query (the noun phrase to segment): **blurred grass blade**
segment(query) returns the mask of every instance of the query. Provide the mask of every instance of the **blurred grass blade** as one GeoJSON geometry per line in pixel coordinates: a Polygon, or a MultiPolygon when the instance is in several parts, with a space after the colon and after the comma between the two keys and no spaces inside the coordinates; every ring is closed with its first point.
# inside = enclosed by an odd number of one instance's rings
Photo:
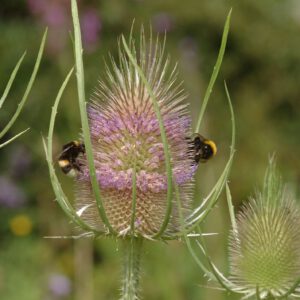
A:
{"type": "Polygon", "coordinates": [[[23,97],[18,105],[16,112],[14,114],[3,130],[0,133],[0,138],[2,138],[8,131],[12,126],[16,120],[22,110],[22,109],[28,98],[28,96],[30,92],[36,77],[40,64],[44,49],[46,39],[47,35],[47,29],[46,29],[43,35],[41,43],[34,68],[23,97]]]}
{"type": "Polygon", "coordinates": [[[86,105],[85,89],[84,84],[84,71],[82,57],[82,47],[80,26],[78,12],[77,4],[76,0],[72,0],[71,3],[72,17],[74,29],[74,45],[75,57],[76,71],[77,85],[79,105],[82,128],[87,159],[92,187],[100,217],[103,222],[112,234],[116,234],[115,230],[112,227],[107,217],[103,203],[97,178],[96,175],[91,141],[89,125],[87,116],[86,105]]]}
{"type": "Polygon", "coordinates": [[[229,13],[228,13],[224,27],[221,44],[218,55],[217,60],[215,65],[207,88],[205,94],[198,118],[195,132],[199,132],[204,113],[205,111],[211,94],[216,80],[222,63],[226,47],[228,36],[230,25],[230,21],[231,17],[232,9],[230,9],[229,13]]]}
{"type": "Polygon", "coordinates": [[[49,128],[48,135],[48,142],[47,146],[43,138],[43,143],[46,155],[50,176],[51,182],[57,201],[62,209],[71,220],[76,224],[87,231],[94,232],[95,234],[99,234],[99,232],[95,230],[81,220],[72,206],[65,195],[62,189],[59,181],[54,170],[52,157],[53,155],[52,151],[53,130],[54,132],[55,118],[57,113],[57,109],[63,92],[73,72],[73,67],[68,74],[61,87],[58,93],[54,104],[52,109],[49,128]]]}
{"type": "Polygon", "coordinates": [[[10,90],[14,80],[16,76],[20,66],[26,54],[26,50],[19,60],[16,65],[12,73],[6,86],[2,96],[0,100],[0,109],[2,108],[4,101],[5,101],[10,90]]]}
{"type": "Polygon", "coordinates": [[[12,142],[13,141],[26,132],[31,128],[27,128],[27,129],[19,133],[10,139],[5,142],[1,144],[0,145],[0,149],[5,146],[12,142]]]}
{"type": "Polygon", "coordinates": [[[164,232],[169,222],[172,209],[172,193],[173,195],[172,186],[173,182],[172,175],[171,159],[169,149],[169,147],[165,130],[162,116],[160,110],[159,105],[153,92],[142,70],[135,59],[130,49],[125,40],[124,36],[122,36],[122,42],[125,50],[132,64],[133,64],[142,80],[151,99],[155,113],[159,123],[160,132],[164,150],[165,161],[165,165],[167,174],[167,205],[165,217],[159,231],[152,237],[156,238],[160,237],[164,232]]]}

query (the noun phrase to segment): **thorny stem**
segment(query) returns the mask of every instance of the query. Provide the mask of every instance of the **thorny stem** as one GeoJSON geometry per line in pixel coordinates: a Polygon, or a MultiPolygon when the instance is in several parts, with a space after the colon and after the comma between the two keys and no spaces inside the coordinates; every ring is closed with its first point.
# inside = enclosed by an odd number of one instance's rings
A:
{"type": "Polygon", "coordinates": [[[140,265],[141,251],[143,239],[141,238],[132,237],[124,240],[124,269],[123,280],[122,295],[120,300],[138,300],[139,289],[140,271],[140,265]]]}

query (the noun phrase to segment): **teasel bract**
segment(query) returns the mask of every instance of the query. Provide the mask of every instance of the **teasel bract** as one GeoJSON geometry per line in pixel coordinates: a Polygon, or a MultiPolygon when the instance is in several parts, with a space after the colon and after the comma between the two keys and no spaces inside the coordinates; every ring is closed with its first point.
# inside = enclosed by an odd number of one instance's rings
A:
{"type": "MultiPolygon", "coordinates": [[[[81,171],[75,179],[75,209],[64,193],[56,175],[52,159],[52,140],[57,109],[63,92],[72,74],[72,68],[59,91],[51,115],[47,144],[44,142],[52,185],[59,205],[82,232],[82,236],[98,236],[102,235],[120,237],[127,242],[125,263],[126,267],[122,299],[137,299],[138,273],[141,241],[145,238],[153,240],[186,239],[206,217],[217,202],[219,195],[225,184],[233,158],[233,139],[230,157],[220,177],[211,192],[197,208],[192,209],[191,204],[194,183],[193,179],[197,166],[191,154],[188,139],[192,134],[191,120],[185,100],[185,95],[176,79],[176,67],[170,68],[169,59],[164,56],[164,40],[161,45],[158,38],[146,39],[142,28],[137,47],[131,33],[128,41],[122,36],[118,42],[119,62],[112,59],[106,68],[106,76],[99,83],[87,107],[85,99],[84,75],[80,29],[76,0],[71,0],[75,39],[75,52],[77,83],[80,113],[82,124],[82,139],[85,146],[86,154],[80,161],[81,171]]],[[[199,131],[201,120],[220,67],[224,53],[229,29],[230,16],[229,12],[224,29],[219,55],[199,115],[196,131],[199,131]]]]}

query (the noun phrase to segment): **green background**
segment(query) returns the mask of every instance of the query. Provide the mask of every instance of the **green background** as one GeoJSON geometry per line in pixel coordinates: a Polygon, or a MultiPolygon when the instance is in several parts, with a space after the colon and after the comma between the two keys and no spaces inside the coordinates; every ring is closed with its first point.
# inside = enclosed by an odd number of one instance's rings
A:
{"type": "MultiPolygon", "coordinates": [[[[213,139],[218,146],[218,156],[198,169],[195,203],[199,203],[213,185],[228,159],[230,143],[230,116],[223,85],[223,79],[227,82],[233,102],[236,117],[237,137],[236,153],[230,180],[231,191],[236,210],[260,187],[269,156],[276,152],[277,162],[285,180],[293,190],[298,188],[300,177],[299,140],[300,122],[300,2],[296,0],[277,1],[265,0],[224,1],[218,0],[191,0],[181,1],[114,0],[96,1],[80,1],[79,11],[81,15],[90,10],[99,18],[101,25],[96,41],[86,46],[84,56],[87,95],[91,94],[97,83],[98,78],[104,74],[104,59],[108,59],[108,53],[117,56],[117,38],[123,33],[128,36],[133,19],[137,29],[142,23],[146,28],[151,24],[155,32],[167,30],[166,52],[170,53],[173,63],[178,62],[179,70],[179,80],[183,80],[195,122],[217,55],[224,23],[229,9],[234,7],[227,49],[219,77],[216,83],[200,133],[213,139]]],[[[52,106],[59,87],[68,71],[73,65],[69,1],[44,1],[47,7],[57,9],[51,20],[45,11],[35,11],[28,6],[30,1],[2,0],[0,11],[0,91],[2,91],[16,62],[26,48],[27,55],[7,100],[0,114],[0,129],[7,123],[21,98],[29,78],[44,28],[49,25],[49,35],[46,50],[39,73],[28,102],[15,125],[3,140],[30,126],[31,130],[15,142],[0,150],[0,178],[7,180],[22,194],[23,204],[12,208],[0,202],[0,299],[10,300],[99,299],[118,299],[122,266],[121,253],[122,243],[113,239],[103,238],[96,240],[48,239],[44,236],[67,236],[73,234],[73,227],[55,202],[42,145],[42,136],[46,135],[52,106]],[[21,237],[14,235],[9,223],[18,214],[25,214],[33,224],[33,230],[29,235],[21,237]],[[70,282],[70,293],[60,296],[54,293],[49,286],[50,277],[59,274],[70,282]],[[57,23],[62,12],[64,16],[63,23],[57,23]]],[[[183,243],[175,242],[168,243],[146,242],[143,249],[143,273],[142,286],[144,299],[167,300],[238,299],[212,287],[218,287],[208,282],[194,262],[183,243]]],[[[62,145],[78,137],[80,129],[75,80],[74,76],[65,93],[58,113],[54,141],[54,160],[59,155],[62,145]]],[[[224,273],[228,275],[227,239],[230,228],[226,199],[222,194],[218,207],[210,214],[203,231],[220,233],[207,239],[211,257],[224,273]]],[[[72,198],[72,180],[59,174],[66,193],[72,198]]]]}

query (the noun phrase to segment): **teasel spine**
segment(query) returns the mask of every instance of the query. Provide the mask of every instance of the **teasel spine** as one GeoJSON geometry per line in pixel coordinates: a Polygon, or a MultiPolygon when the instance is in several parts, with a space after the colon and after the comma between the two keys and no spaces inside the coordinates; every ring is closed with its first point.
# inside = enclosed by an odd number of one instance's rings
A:
{"type": "Polygon", "coordinates": [[[140,299],[139,296],[140,287],[139,289],[140,275],[140,265],[143,240],[142,238],[130,237],[124,239],[123,243],[124,261],[124,267],[123,265],[124,270],[123,279],[122,294],[120,300],[136,300],[140,299]]]}

